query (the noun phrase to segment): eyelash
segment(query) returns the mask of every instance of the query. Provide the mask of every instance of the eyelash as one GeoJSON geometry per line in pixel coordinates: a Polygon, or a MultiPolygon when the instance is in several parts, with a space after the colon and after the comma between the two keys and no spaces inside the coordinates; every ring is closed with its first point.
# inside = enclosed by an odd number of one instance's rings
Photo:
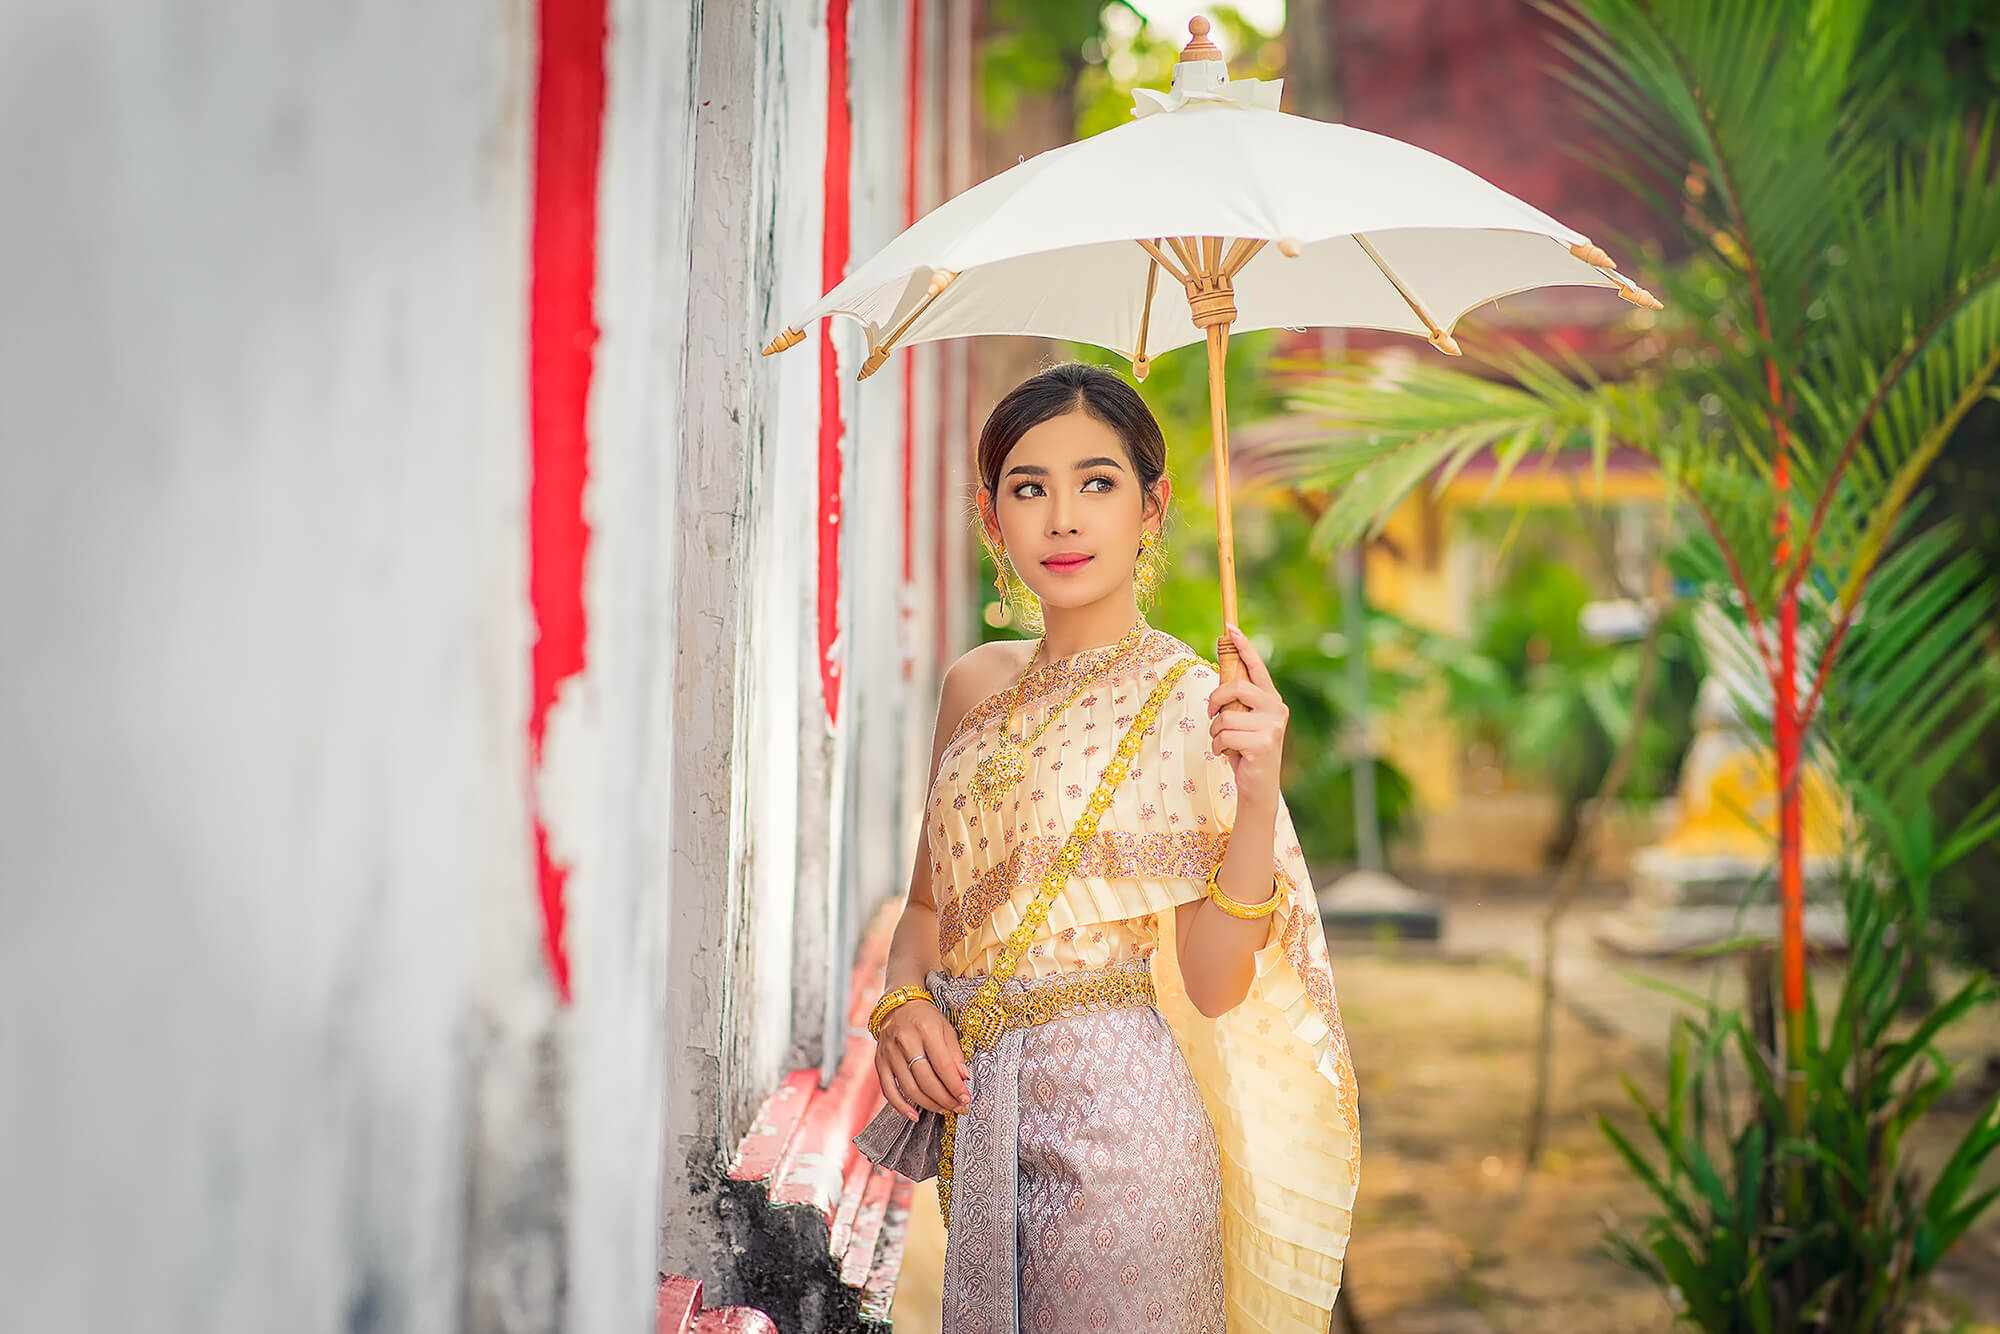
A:
{"type": "MultiPolygon", "coordinates": [[[[1117,482],[1115,477],[1110,474],[1101,473],[1091,475],[1084,480],[1083,486],[1086,490],[1096,482],[1106,482],[1106,488],[1093,494],[1107,494],[1116,488],[1117,482]]],[[[1024,481],[1013,488],[1012,493],[1016,499],[1027,499],[1036,498],[1026,493],[1032,489],[1040,491],[1041,483],[1024,481]]]]}

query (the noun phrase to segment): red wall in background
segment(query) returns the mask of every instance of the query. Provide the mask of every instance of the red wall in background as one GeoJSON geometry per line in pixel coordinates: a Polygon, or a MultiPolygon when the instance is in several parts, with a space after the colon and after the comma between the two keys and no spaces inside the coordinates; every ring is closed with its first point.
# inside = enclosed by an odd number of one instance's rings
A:
{"type": "Polygon", "coordinates": [[[1456,161],[1614,250],[1620,233],[1651,238],[1660,228],[1650,211],[1576,155],[1601,146],[1579,97],[1557,75],[1567,59],[1551,41],[1561,28],[1519,0],[1333,0],[1334,40],[1346,118],[1350,124],[1405,140],[1456,161]]]}

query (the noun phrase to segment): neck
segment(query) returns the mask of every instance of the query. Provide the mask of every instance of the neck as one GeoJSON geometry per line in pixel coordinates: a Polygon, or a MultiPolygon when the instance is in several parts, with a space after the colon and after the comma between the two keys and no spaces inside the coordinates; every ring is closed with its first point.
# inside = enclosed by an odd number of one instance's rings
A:
{"type": "Polygon", "coordinates": [[[1051,661],[1094,649],[1109,647],[1121,641],[1140,617],[1132,588],[1128,585],[1096,603],[1081,607],[1059,608],[1044,605],[1044,661],[1051,661]]]}

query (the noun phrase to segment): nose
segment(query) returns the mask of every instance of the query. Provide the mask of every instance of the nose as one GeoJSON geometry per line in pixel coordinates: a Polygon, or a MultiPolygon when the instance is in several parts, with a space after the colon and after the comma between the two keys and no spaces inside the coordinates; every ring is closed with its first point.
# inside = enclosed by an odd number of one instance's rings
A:
{"type": "Polygon", "coordinates": [[[1050,522],[1049,533],[1050,537],[1057,537],[1076,534],[1079,530],[1074,521],[1074,516],[1071,512],[1075,504],[1074,499],[1059,490],[1052,498],[1053,502],[1049,512],[1050,522]]]}

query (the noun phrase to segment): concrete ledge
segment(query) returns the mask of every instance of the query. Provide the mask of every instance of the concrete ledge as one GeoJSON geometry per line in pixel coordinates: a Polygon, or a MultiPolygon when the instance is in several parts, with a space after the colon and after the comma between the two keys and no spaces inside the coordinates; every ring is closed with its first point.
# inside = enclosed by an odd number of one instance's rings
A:
{"type": "Polygon", "coordinates": [[[788,1331],[888,1330],[914,1184],[870,1163],[850,1142],[884,1104],[874,1073],[875,1044],[866,1032],[866,1017],[880,991],[895,911],[880,913],[861,944],[852,977],[847,1045],[839,1069],[823,1090],[815,1070],[794,1071],[765,1103],[729,1165],[721,1205],[728,1241],[741,1259],[738,1268],[746,1294],[788,1331]]]}

